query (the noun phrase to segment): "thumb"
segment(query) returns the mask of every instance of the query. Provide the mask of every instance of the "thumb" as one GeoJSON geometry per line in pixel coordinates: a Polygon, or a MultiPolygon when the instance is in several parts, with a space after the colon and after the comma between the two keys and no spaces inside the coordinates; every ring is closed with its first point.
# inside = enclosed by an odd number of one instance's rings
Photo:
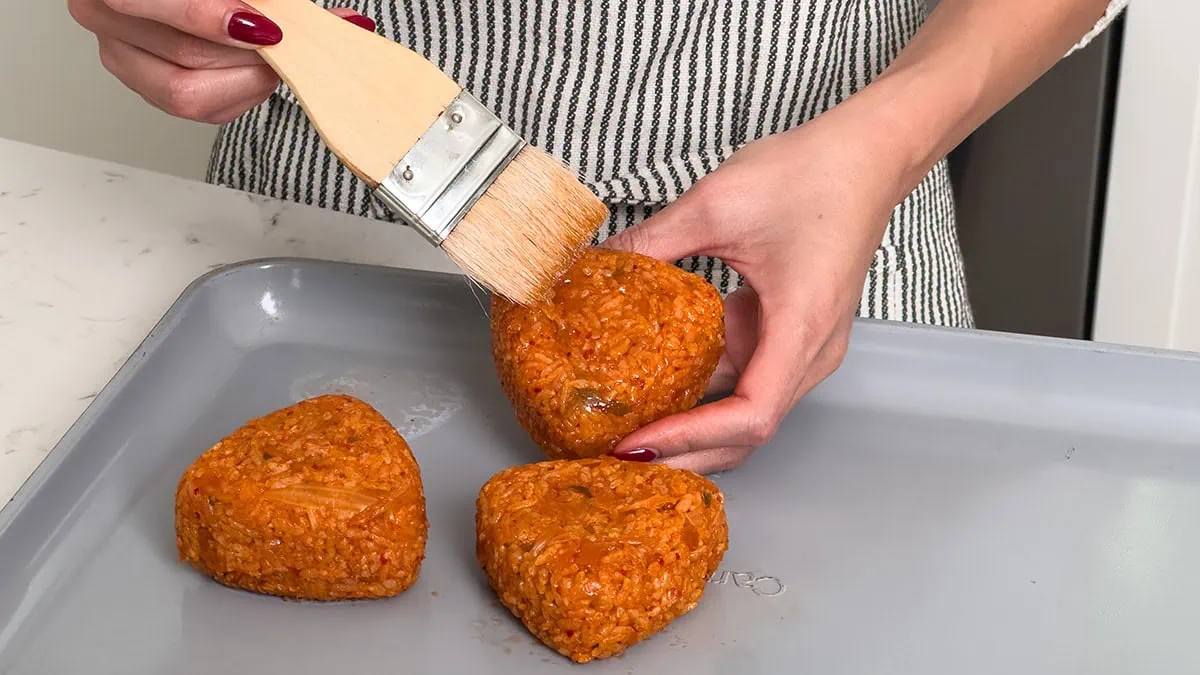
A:
{"type": "Polygon", "coordinates": [[[689,256],[710,253],[715,244],[712,234],[712,229],[699,214],[699,210],[693,206],[695,201],[688,193],[644,221],[602,242],[601,247],[642,254],[665,262],[672,263],[689,256]]]}
{"type": "Polygon", "coordinates": [[[645,458],[664,459],[677,457],[704,450],[721,449],[742,449],[758,447],[767,442],[774,434],[778,419],[762,412],[763,406],[741,395],[736,394],[654,422],[633,432],[619,442],[611,454],[620,459],[634,459],[645,458]]]}

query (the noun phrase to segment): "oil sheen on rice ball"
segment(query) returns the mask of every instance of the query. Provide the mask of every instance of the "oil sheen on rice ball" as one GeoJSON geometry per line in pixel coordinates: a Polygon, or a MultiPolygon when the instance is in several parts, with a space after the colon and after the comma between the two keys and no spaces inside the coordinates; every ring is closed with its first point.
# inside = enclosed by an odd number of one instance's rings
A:
{"type": "Polygon", "coordinates": [[[723,495],[712,481],[690,472],[659,465],[602,459],[558,460],[507,469],[493,476],[482,488],[477,501],[477,557],[500,601],[543,643],[579,663],[613,656],[664,628],[673,620],[695,608],[728,547],[728,534],[723,495]]]}
{"type": "Polygon", "coordinates": [[[699,276],[639,254],[597,248],[586,250],[557,286],[550,301],[523,307],[498,297],[493,298],[491,321],[493,355],[503,390],[513,404],[520,423],[550,459],[598,457],[607,454],[624,436],[654,421],[691,408],[699,401],[724,349],[724,319],[722,302],[717,290],[699,276]]]}
{"type": "Polygon", "coordinates": [[[428,525],[419,467],[407,443],[387,420],[368,404],[348,396],[330,395],[303,401],[245,424],[203,454],[185,471],[177,487],[175,514],[178,556],[197,570],[230,587],[297,599],[330,600],[378,598],[398,595],[416,582],[424,556],[428,525]]]}

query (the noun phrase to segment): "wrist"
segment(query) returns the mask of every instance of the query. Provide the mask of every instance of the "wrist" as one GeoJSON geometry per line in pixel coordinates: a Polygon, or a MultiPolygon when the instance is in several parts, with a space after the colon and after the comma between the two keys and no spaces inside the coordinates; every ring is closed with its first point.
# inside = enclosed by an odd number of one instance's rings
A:
{"type": "Polygon", "coordinates": [[[852,124],[869,147],[870,154],[892,169],[895,177],[894,194],[897,203],[907,196],[926,176],[933,166],[968,135],[974,126],[973,115],[983,93],[976,85],[982,79],[944,72],[924,64],[914,64],[889,70],[835,109],[841,115],[852,124]]]}

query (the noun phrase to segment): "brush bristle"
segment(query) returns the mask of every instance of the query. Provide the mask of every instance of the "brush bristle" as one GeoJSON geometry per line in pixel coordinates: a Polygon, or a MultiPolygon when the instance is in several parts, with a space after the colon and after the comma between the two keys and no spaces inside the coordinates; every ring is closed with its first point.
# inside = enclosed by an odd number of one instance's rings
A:
{"type": "Polygon", "coordinates": [[[514,302],[529,305],[548,298],[554,285],[575,261],[608,215],[608,208],[554,157],[527,145],[500,175],[456,226],[442,246],[449,257],[468,275],[490,290],[514,302]]]}

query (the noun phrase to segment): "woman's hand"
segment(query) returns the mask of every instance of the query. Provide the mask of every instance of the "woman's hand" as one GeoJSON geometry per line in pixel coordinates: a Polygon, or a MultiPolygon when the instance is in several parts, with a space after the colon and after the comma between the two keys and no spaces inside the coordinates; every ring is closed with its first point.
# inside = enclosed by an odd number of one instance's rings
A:
{"type": "Polygon", "coordinates": [[[782,419],[805,393],[837,369],[843,359],[866,276],[893,209],[907,191],[902,188],[910,173],[902,158],[892,158],[878,127],[858,123],[856,111],[837,109],[797,129],[748,144],[661,213],[605,242],[610,247],[634,251],[670,262],[695,254],[718,257],[744,276],[745,286],[725,299],[727,348],[709,386],[709,394],[732,392],[731,396],[651,424],[627,436],[613,451],[616,457],[646,461],[653,459],[703,473],[731,469],[773,436],[782,419]]]}
{"type": "Polygon", "coordinates": [[[1111,0],[942,0],[910,43],[877,79],[836,107],[799,128],[749,144],[658,215],[610,240],[610,246],[641,252],[669,262],[699,253],[719,257],[743,275],[748,285],[726,299],[727,350],[711,382],[710,393],[733,392],[728,398],[655,422],[627,436],[613,451],[620,458],[659,461],[704,473],[732,468],[772,437],[783,417],[806,392],[833,372],[841,363],[866,274],[894,206],[958,143],[1052,65],[1103,15],[1111,0]]]}
{"type": "MultiPolygon", "coordinates": [[[[235,0],[68,0],[68,8],[75,20],[98,37],[100,61],[119,80],[155,106],[175,116],[218,125],[231,120],[266,100],[278,84],[278,78],[253,49],[278,43],[283,37],[279,26],[235,0]]],[[[374,22],[350,10],[334,10],[339,15],[368,30],[375,30],[374,22]]]]}

